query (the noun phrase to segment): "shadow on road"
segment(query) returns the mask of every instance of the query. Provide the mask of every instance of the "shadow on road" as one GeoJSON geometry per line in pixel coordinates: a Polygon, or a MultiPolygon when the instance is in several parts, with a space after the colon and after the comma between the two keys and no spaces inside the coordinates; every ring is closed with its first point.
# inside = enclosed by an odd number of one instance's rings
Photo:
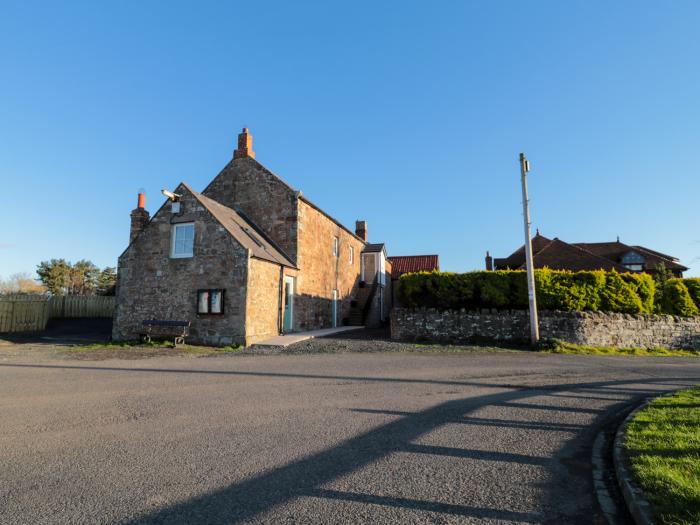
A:
{"type": "MultiPolygon", "coordinates": [[[[325,485],[396,452],[405,452],[536,465],[548,469],[555,465],[568,469],[568,475],[590,483],[589,448],[582,452],[581,442],[589,446],[597,429],[624,407],[638,402],[644,397],[692,383],[690,378],[638,379],[550,385],[543,387],[513,389],[513,386],[488,383],[394,378],[208,370],[191,370],[51,365],[0,364],[1,367],[59,368],[77,370],[123,371],[130,373],[159,373],[237,375],[293,378],[447,384],[510,390],[455,400],[450,400],[418,412],[384,412],[358,407],[355,412],[392,414],[398,418],[342,442],[338,445],[220,489],[143,515],[126,523],[238,523],[253,519],[272,508],[300,497],[310,497],[368,503],[406,509],[416,509],[482,519],[488,518],[528,523],[572,522],[572,515],[546,516],[525,512],[449,504],[431,501],[329,490],[325,485]],[[455,422],[471,425],[482,425],[570,432],[572,437],[556,457],[536,457],[518,454],[416,444],[417,439],[441,426],[455,422]],[[548,423],[481,418],[470,416],[472,412],[490,406],[496,406],[589,414],[595,418],[591,425],[548,423]],[[594,398],[608,394],[624,395],[626,399],[604,398],[611,402],[605,410],[559,407],[533,403],[530,398],[552,396],[552,401],[563,394],[594,398]]],[[[571,497],[562,479],[552,475],[550,484],[544,487],[543,492],[551,500],[544,508],[560,508],[558,499],[571,497]]]]}

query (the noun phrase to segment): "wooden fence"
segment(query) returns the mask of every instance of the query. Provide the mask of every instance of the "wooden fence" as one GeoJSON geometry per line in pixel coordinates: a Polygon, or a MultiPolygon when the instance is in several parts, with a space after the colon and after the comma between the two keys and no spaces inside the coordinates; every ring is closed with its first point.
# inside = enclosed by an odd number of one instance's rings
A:
{"type": "Polygon", "coordinates": [[[48,298],[34,295],[10,295],[0,297],[0,332],[14,332],[37,331],[44,330],[48,321],[51,309],[48,298]]]}
{"type": "Polygon", "coordinates": [[[79,318],[112,317],[115,307],[115,296],[61,296],[49,297],[34,295],[17,295],[0,296],[0,332],[43,331],[50,318],[79,318]]]}
{"type": "Polygon", "coordinates": [[[55,296],[50,298],[51,311],[50,318],[81,318],[112,317],[115,309],[115,296],[75,296],[55,296]]]}

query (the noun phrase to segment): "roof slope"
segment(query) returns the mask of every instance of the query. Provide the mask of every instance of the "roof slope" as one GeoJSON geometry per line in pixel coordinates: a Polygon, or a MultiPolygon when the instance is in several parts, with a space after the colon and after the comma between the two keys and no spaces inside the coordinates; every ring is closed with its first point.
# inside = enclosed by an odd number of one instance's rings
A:
{"type": "Polygon", "coordinates": [[[251,256],[292,268],[296,267],[287,255],[253,223],[232,209],[221,204],[192,190],[187,184],[181,183],[213,217],[245,248],[251,251],[251,256]]]}
{"type": "Polygon", "coordinates": [[[590,243],[574,243],[574,245],[582,248],[602,257],[610,259],[614,261],[620,261],[623,256],[630,252],[637,252],[645,258],[644,267],[647,270],[655,270],[659,264],[663,263],[669,269],[674,270],[685,271],[689,269],[681,264],[677,258],[640,246],[630,246],[618,241],[612,242],[590,243]]]}
{"type": "Polygon", "coordinates": [[[385,246],[384,243],[367,243],[362,251],[362,253],[376,253],[381,252],[385,250],[385,246]]]}
{"type": "MultiPolygon", "coordinates": [[[[523,245],[506,258],[494,258],[494,264],[499,268],[519,268],[525,264],[525,249],[523,245]]],[[[532,251],[534,255],[541,251],[553,241],[538,233],[532,238],[532,251]]]]}
{"type": "Polygon", "coordinates": [[[439,271],[439,259],[438,255],[416,255],[412,256],[392,256],[387,258],[392,264],[392,278],[396,278],[405,273],[412,273],[426,271],[439,271]]]}
{"type": "Polygon", "coordinates": [[[599,256],[579,247],[565,242],[555,238],[548,245],[533,256],[533,260],[535,267],[540,268],[563,269],[575,271],[592,270],[596,270],[600,269],[610,271],[614,269],[619,272],[628,272],[629,270],[623,266],[611,260],[599,256]]]}
{"type": "MultiPolygon", "coordinates": [[[[575,271],[604,269],[609,271],[614,269],[619,272],[628,272],[629,270],[614,260],[592,252],[579,245],[569,244],[557,238],[549,239],[537,233],[532,240],[533,263],[536,268],[566,269],[575,271]]],[[[525,247],[522,246],[505,259],[493,259],[496,269],[525,269],[525,247]]]]}

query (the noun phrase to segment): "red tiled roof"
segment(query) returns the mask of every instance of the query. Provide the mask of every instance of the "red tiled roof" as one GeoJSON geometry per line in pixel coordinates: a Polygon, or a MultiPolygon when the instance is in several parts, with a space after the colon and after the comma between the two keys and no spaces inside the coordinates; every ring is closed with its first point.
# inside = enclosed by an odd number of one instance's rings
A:
{"type": "Polygon", "coordinates": [[[392,279],[396,279],[401,275],[405,273],[411,273],[415,272],[439,270],[439,259],[438,255],[418,255],[416,256],[392,256],[388,258],[392,265],[392,279]]]}

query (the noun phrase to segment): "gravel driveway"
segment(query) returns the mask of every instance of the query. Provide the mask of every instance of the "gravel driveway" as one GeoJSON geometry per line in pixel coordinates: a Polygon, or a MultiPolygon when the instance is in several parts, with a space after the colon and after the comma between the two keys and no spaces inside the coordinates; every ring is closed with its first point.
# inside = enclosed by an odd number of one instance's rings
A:
{"type": "MultiPolygon", "coordinates": [[[[64,359],[27,360],[16,353],[0,362],[0,523],[25,524],[92,523],[602,523],[591,480],[590,450],[598,428],[610,423],[623,408],[640,401],[643,397],[700,381],[700,360],[677,358],[623,358],[537,354],[525,352],[403,353],[342,353],[274,355],[236,355],[204,358],[160,357],[142,360],[72,361],[64,359]]],[[[307,343],[311,345],[353,345],[346,339],[307,343]]]]}

